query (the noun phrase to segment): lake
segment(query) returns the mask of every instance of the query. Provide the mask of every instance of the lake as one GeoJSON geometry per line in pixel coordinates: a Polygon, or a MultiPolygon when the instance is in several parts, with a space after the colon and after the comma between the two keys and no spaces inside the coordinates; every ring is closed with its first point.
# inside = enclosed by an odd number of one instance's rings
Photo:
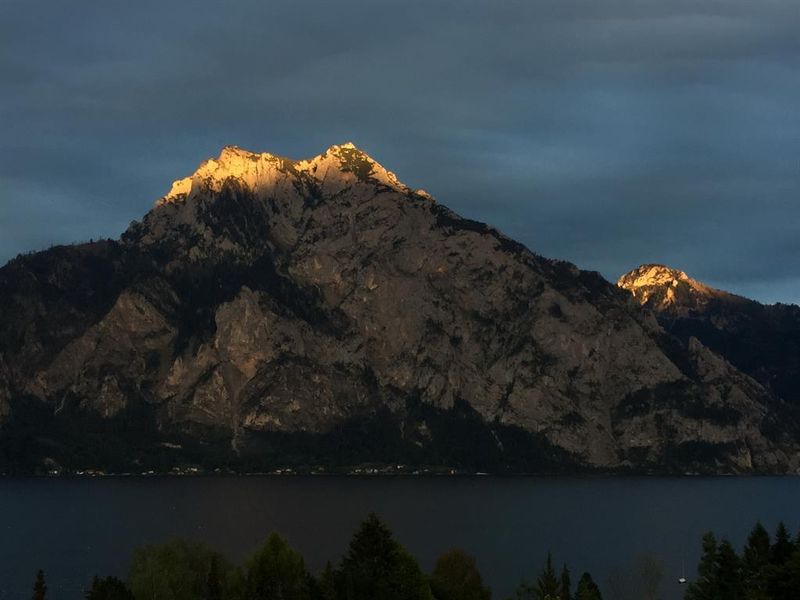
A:
{"type": "Polygon", "coordinates": [[[370,477],[289,476],[231,477],[141,477],[14,479],[0,480],[0,598],[29,598],[36,568],[45,568],[51,599],[77,600],[94,574],[125,576],[131,551],[135,546],[179,536],[206,542],[237,560],[250,553],[272,530],[282,533],[306,558],[307,565],[315,571],[342,555],[356,525],[372,510],[387,520],[398,538],[430,569],[437,555],[455,545],[473,554],[495,598],[505,598],[523,577],[534,579],[550,549],[558,565],[567,560],[576,582],[581,572],[589,569],[609,600],[608,579],[620,580],[633,572],[633,562],[647,553],[663,561],[666,571],[663,593],[665,600],[681,598],[681,587],[676,583],[685,561],[687,577],[693,577],[702,534],[709,529],[726,536],[740,549],[753,523],[759,519],[772,531],[782,518],[794,533],[800,523],[800,478],[780,477],[726,478],[618,478],[370,477]]]}

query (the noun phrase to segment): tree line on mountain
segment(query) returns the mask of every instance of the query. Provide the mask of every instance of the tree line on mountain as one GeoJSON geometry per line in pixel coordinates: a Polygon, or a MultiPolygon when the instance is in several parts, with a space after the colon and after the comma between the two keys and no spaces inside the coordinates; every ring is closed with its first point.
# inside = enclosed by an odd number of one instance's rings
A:
{"type": "MultiPolygon", "coordinates": [[[[484,583],[473,557],[459,549],[452,549],[438,558],[430,575],[423,573],[417,561],[395,538],[385,523],[372,513],[360,526],[351,539],[348,550],[336,567],[329,562],[319,575],[314,576],[307,570],[303,557],[282,537],[275,533],[241,565],[234,565],[219,553],[201,544],[179,539],[158,545],[149,545],[135,549],[127,581],[114,577],[94,577],[85,595],[86,600],[457,600],[491,600],[491,591],[484,583]]],[[[566,564],[558,573],[554,567],[552,558],[550,554],[536,581],[521,583],[516,591],[516,600],[602,600],[600,590],[588,573],[583,573],[574,589],[566,564]]],[[[48,600],[44,573],[40,570],[36,576],[32,600],[48,600]]]]}

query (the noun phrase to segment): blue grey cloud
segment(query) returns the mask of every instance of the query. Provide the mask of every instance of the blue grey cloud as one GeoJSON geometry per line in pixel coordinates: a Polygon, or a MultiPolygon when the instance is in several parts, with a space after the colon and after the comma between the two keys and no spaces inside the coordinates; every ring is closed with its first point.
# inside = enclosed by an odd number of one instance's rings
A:
{"type": "Polygon", "coordinates": [[[177,179],[227,143],[297,157],[311,156],[331,144],[352,139],[411,185],[425,188],[461,214],[492,223],[541,254],[568,259],[613,278],[642,262],[664,262],[721,287],[768,301],[800,301],[800,207],[796,201],[800,187],[800,35],[800,14],[793,0],[737,1],[562,0],[549,2],[496,1],[366,1],[283,3],[250,0],[157,2],[4,0],[0,12],[0,263],[18,253],[91,237],[116,236],[177,179]]]}

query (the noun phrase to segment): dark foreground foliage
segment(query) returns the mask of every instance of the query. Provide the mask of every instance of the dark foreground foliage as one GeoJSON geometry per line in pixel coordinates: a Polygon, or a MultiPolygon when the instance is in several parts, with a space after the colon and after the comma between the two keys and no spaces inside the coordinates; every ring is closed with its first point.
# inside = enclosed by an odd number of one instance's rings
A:
{"type": "MultiPolygon", "coordinates": [[[[111,577],[94,577],[85,595],[86,600],[491,600],[491,591],[484,584],[474,558],[460,549],[451,549],[439,557],[430,576],[425,574],[414,557],[396,540],[388,526],[372,513],[354,533],[347,550],[336,567],[329,562],[317,577],[307,570],[303,557],[282,537],[275,533],[241,565],[234,565],[219,553],[201,544],[178,539],[157,545],[148,545],[135,549],[127,581],[111,577]]],[[[520,599],[585,600],[601,600],[600,591],[587,573],[583,574],[573,596],[566,566],[557,578],[550,557],[535,585],[520,584],[516,597],[520,599]]],[[[33,600],[44,600],[48,597],[43,571],[38,571],[34,589],[33,600]]]]}
{"type": "Polygon", "coordinates": [[[800,596],[800,536],[793,539],[784,524],[780,522],[773,540],[762,524],[758,522],[751,532],[741,555],[737,553],[729,541],[724,539],[718,541],[712,532],[707,533],[702,540],[703,553],[698,568],[696,580],[688,584],[685,600],[797,600],[800,596]]]}
{"type": "MultiPolygon", "coordinates": [[[[423,573],[416,559],[396,540],[388,526],[372,513],[355,532],[345,553],[336,567],[329,562],[321,573],[315,576],[307,570],[303,557],[282,537],[274,532],[242,565],[235,565],[219,553],[202,544],[179,539],[156,545],[143,546],[135,550],[127,580],[94,577],[85,595],[86,600],[492,600],[491,590],[484,584],[474,558],[460,549],[449,550],[438,558],[430,575],[423,573]]],[[[719,540],[709,532],[702,539],[703,552],[696,575],[686,586],[684,600],[797,600],[800,596],[800,535],[792,537],[782,522],[773,538],[759,522],[753,529],[740,555],[726,539],[719,540]]],[[[575,586],[567,564],[557,569],[550,553],[536,579],[519,583],[513,600],[603,600],[600,588],[589,573],[582,573],[575,586]]],[[[612,575],[608,580],[608,598],[621,600],[633,599],[658,600],[664,575],[662,566],[653,557],[644,557],[633,570],[637,577],[625,581],[612,575]]],[[[49,596],[43,570],[36,572],[32,600],[46,600],[49,596]]]]}

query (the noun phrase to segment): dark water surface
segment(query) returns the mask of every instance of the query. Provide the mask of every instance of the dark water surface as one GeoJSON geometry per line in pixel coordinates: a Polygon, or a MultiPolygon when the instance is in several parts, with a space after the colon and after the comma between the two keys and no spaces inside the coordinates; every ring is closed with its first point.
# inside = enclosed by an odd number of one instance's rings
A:
{"type": "Polygon", "coordinates": [[[327,559],[338,560],[358,522],[370,511],[378,512],[428,571],[439,553],[458,545],[474,555],[496,599],[511,593],[522,577],[534,578],[550,548],[557,562],[568,561],[575,581],[583,570],[591,571],[609,598],[608,579],[631,573],[630,564],[644,554],[654,555],[665,564],[667,575],[663,588],[665,600],[681,597],[677,581],[684,560],[690,578],[699,555],[701,533],[709,529],[729,537],[739,549],[755,520],[760,519],[772,530],[780,518],[795,532],[800,524],[800,478],[472,478],[228,477],[47,479],[0,479],[0,598],[29,598],[35,570],[45,568],[52,600],[77,599],[93,574],[125,575],[131,550],[138,545],[178,536],[204,541],[239,561],[275,529],[304,554],[309,568],[319,570],[327,559]]]}

